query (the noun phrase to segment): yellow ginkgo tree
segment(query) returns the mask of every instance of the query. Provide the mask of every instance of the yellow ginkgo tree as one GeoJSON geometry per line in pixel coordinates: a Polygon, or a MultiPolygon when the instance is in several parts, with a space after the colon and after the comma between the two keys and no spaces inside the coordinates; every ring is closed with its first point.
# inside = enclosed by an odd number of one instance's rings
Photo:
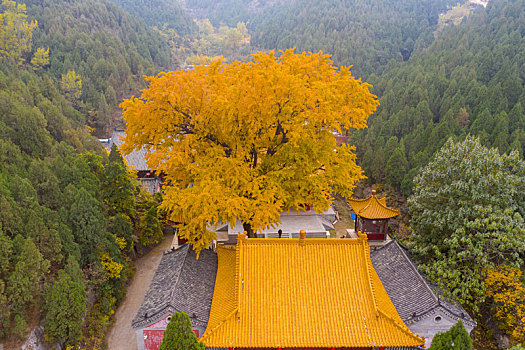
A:
{"type": "Polygon", "coordinates": [[[290,208],[304,211],[308,204],[318,211],[327,209],[331,201],[330,194],[335,192],[349,196],[357,180],[363,178],[362,171],[355,161],[354,147],[345,144],[337,146],[333,132],[337,130],[365,128],[368,116],[379,106],[376,97],[369,92],[370,85],[352,77],[349,67],[336,68],[328,55],[321,53],[296,53],[291,49],[276,56],[274,52],[253,54],[253,62],[225,64],[221,59],[188,71],[170,72],[147,78],[149,85],[138,98],[132,97],[121,104],[127,126],[127,135],[122,149],[124,153],[145,147],[150,167],[166,175],[166,189],[162,206],[179,225],[179,235],[189,240],[197,251],[206,247],[216,235],[208,229],[214,224],[241,221],[249,236],[279,220],[281,212],[290,208]]]}

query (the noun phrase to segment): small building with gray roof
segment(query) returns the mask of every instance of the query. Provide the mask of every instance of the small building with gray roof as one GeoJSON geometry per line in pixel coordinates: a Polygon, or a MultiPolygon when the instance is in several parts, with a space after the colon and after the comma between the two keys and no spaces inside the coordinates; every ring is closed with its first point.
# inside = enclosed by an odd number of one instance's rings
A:
{"type": "Polygon", "coordinates": [[[193,330],[198,337],[202,336],[207,327],[213,294],[218,263],[216,253],[211,250],[201,250],[198,260],[195,252],[188,243],[163,255],[144,300],[132,322],[132,326],[136,333],[138,350],[157,350],[162,342],[163,333],[171,319],[172,313],[181,312],[188,314],[192,323],[193,330]]]}
{"type": "Polygon", "coordinates": [[[430,283],[426,278],[419,273],[416,267],[409,257],[409,253],[397,241],[393,240],[383,246],[370,252],[372,263],[391,300],[402,319],[410,330],[426,339],[426,347],[429,347],[435,334],[446,331],[461,319],[466,329],[469,333],[477,324],[463,308],[454,302],[443,300],[436,292],[437,288],[430,283]]]}
{"type": "MultiPolygon", "coordinates": [[[[129,154],[123,156],[128,166],[132,167],[137,173],[137,177],[142,186],[152,194],[160,192],[162,184],[162,179],[160,175],[156,173],[155,169],[150,169],[145,159],[146,151],[143,147],[139,150],[135,150],[129,154]]],[[[123,143],[123,138],[125,135],[125,131],[121,129],[115,129],[111,137],[108,142],[107,148],[109,151],[114,144],[118,149],[123,143]]]]}

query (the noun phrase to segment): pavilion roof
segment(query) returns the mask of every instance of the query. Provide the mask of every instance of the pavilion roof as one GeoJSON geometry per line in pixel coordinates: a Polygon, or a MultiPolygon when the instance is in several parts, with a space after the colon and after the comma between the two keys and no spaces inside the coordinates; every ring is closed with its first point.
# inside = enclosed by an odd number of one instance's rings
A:
{"type": "Polygon", "coordinates": [[[386,201],[385,197],[379,198],[376,196],[375,191],[372,191],[372,195],[365,199],[355,199],[351,198],[347,200],[349,204],[356,215],[368,219],[386,219],[394,217],[400,214],[400,211],[397,209],[391,208],[386,205],[386,201]]]}
{"type": "Polygon", "coordinates": [[[218,247],[218,270],[208,326],[201,340],[210,348],[225,347],[263,348],[268,347],[296,348],[301,347],[409,347],[424,345],[424,340],[413,334],[402,321],[373,268],[370,258],[370,249],[364,234],[357,239],[248,239],[240,233],[236,249],[218,247]]]}

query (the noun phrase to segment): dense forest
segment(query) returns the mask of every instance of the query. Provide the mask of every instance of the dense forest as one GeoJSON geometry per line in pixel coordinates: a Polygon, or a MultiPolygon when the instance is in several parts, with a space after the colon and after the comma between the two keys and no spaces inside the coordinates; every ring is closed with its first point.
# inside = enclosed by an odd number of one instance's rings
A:
{"type": "Polygon", "coordinates": [[[411,192],[412,180],[420,167],[427,164],[434,152],[438,150],[450,136],[463,137],[467,134],[479,135],[484,145],[497,147],[502,153],[517,149],[523,157],[525,141],[524,111],[525,93],[523,82],[525,75],[523,63],[525,59],[524,20],[525,2],[518,0],[490,2],[487,9],[471,16],[460,25],[446,28],[429,48],[381,76],[374,76],[369,79],[374,86],[373,91],[380,96],[381,107],[370,119],[368,131],[354,133],[351,142],[356,144],[361,162],[371,183],[386,183],[406,194],[411,192]]]}
{"type": "Polygon", "coordinates": [[[60,80],[63,74],[67,79],[68,72],[73,72],[81,84],[78,98],[72,91],[69,96],[71,101],[85,119],[79,121],[96,129],[98,136],[106,136],[119,102],[145,85],[141,75],[150,75],[169,68],[171,64],[168,45],[163,37],[145,24],[107,0],[75,0],[66,2],[54,0],[45,2],[37,1],[26,1],[28,16],[39,23],[33,35],[34,46],[49,48],[49,62],[44,71],[55,80],[60,80]]]}
{"type": "Polygon", "coordinates": [[[237,23],[241,22],[248,23],[252,17],[267,8],[278,5],[286,2],[283,0],[222,0],[218,1],[210,0],[185,0],[181,1],[188,12],[198,19],[209,19],[214,26],[226,25],[232,27],[236,26],[237,23]]]}
{"type": "Polygon", "coordinates": [[[0,59],[0,265],[0,335],[8,348],[14,348],[40,320],[45,327],[45,337],[49,342],[64,345],[84,344],[86,348],[99,348],[114,311],[124,294],[124,284],[133,272],[130,262],[136,247],[156,242],[162,237],[160,217],[157,211],[158,199],[143,190],[115,149],[108,155],[97,140],[87,132],[90,114],[104,111],[97,102],[107,96],[110,101],[105,108],[115,107],[120,96],[135,91],[142,83],[136,75],[158,70],[154,62],[166,63],[161,53],[162,41],[148,40],[147,28],[109,3],[97,1],[46,2],[46,9],[38,2],[27,8],[40,14],[38,24],[22,4],[3,0],[0,13],[2,28],[0,59]],[[117,30],[112,41],[103,32],[111,25],[117,30]],[[87,28],[92,28],[92,36],[81,33],[87,28]]]}
{"type": "Polygon", "coordinates": [[[251,35],[251,44],[254,48],[264,50],[284,50],[294,46],[299,51],[324,52],[332,54],[336,65],[354,65],[353,74],[367,78],[371,73],[380,74],[398,62],[408,60],[412,53],[430,45],[433,41],[439,14],[446,10],[447,6],[456,5],[457,1],[449,0],[426,0],[422,1],[408,0],[387,1],[383,0],[364,1],[354,0],[324,1],[312,0],[297,2],[293,1],[209,0],[185,0],[185,7],[198,17],[207,17],[215,27],[223,24],[234,26],[240,22],[246,23],[251,35]]]}
{"type": "Polygon", "coordinates": [[[380,74],[394,63],[408,60],[414,51],[428,46],[432,41],[439,14],[456,1],[440,0],[413,0],[331,1],[308,0],[299,2],[289,2],[285,4],[268,8],[250,22],[249,28],[252,33],[252,45],[257,48],[270,49],[284,49],[295,46],[300,51],[322,51],[333,55],[336,65],[354,65],[353,74],[367,78],[371,73],[380,74]]]}
{"type": "Polygon", "coordinates": [[[156,26],[160,28],[164,27],[175,30],[180,35],[190,35],[196,33],[197,27],[192,18],[181,7],[177,1],[161,0],[110,0],[134,16],[143,20],[148,26],[156,26]]]}

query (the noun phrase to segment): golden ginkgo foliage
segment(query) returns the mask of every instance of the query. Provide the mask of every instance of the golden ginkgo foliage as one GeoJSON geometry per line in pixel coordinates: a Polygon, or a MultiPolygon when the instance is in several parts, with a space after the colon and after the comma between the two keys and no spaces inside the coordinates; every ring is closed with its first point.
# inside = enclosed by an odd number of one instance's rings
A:
{"type": "Polygon", "coordinates": [[[525,289],[523,281],[523,272],[518,268],[504,265],[493,269],[486,270],[485,286],[486,288],[486,296],[490,298],[491,306],[498,324],[501,330],[512,337],[513,342],[518,343],[522,343],[525,338],[525,289]]]}
{"type": "Polygon", "coordinates": [[[319,53],[296,54],[292,48],[276,56],[274,52],[253,54],[254,62],[225,64],[221,59],[191,70],[162,73],[155,77],[148,77],[149,88],[144,90],[139,98],[132,97],[121,104],[127,125],[127,135],[122,149],[124,153],[144,147],[148,150],[148,160],[150,167],[166,174],[167,185],[162,206],[170,213],[173,220],[180,223],[179,234],[190,241],[198,251],[206,246],[216,236],[206,228],[214,224],[241,221],[249,235],[278,221],[280,212],[288,208],[303,209],[308,205],[319,211],[326,209],[330,203],[330,193],[350,194],[356,181],[363,177],[360,167],[356,165],[354,148],[348,145],[336,146],[333,130],[365,128],[368,116],[379,106],[376,97],[369,92],[370,85],[354,78],[347,67],[337,69],[327,54],[319,53]]]}

